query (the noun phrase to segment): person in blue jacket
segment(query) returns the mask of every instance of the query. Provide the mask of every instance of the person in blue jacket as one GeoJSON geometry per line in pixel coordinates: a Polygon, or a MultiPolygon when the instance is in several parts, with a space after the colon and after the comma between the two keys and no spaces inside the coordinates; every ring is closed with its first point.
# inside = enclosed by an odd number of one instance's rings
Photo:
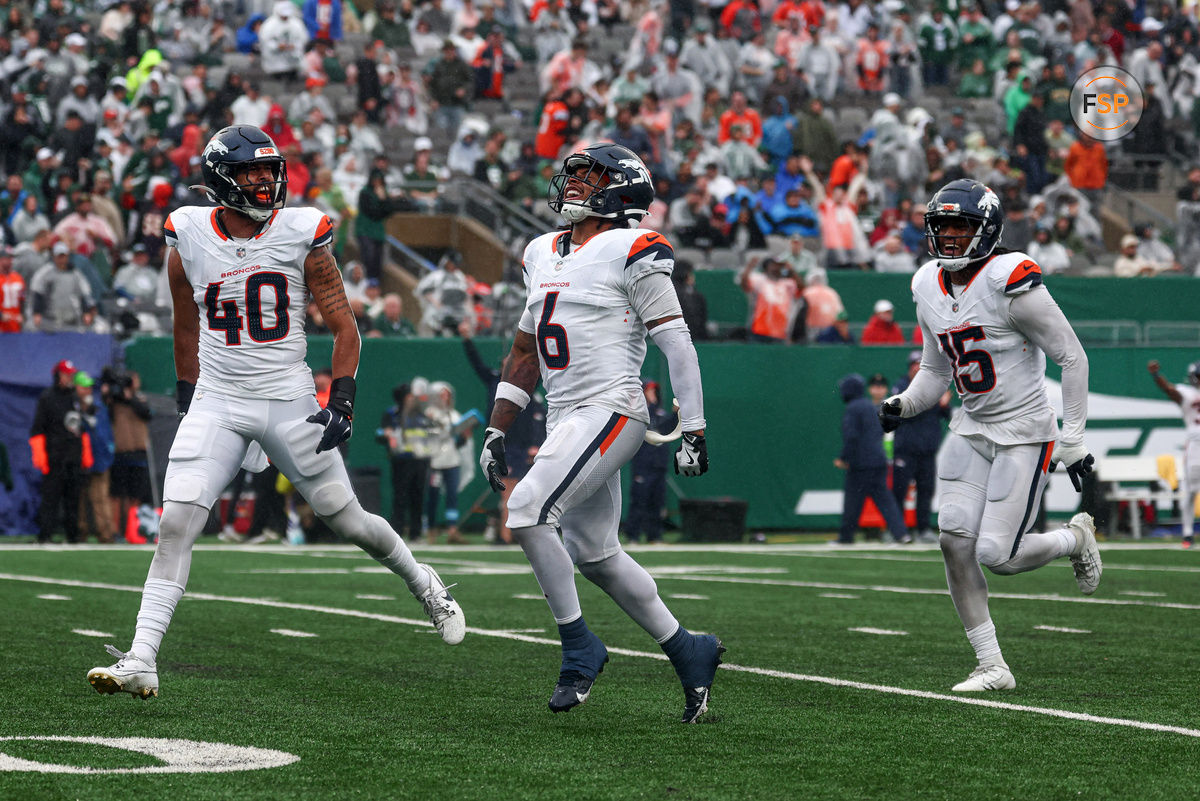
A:
{"type": "MultiPolygon", "coordinates": [[[[917,542],[935,543],[939,540],[931,521],[931,506],[936,483],[937,455],[944,433],[944,421],[950,418],[950,398],[948,392],[943,394],[940,402],[918,415],[907,419],[905,425],[896,430],[893,446],[893,494],[902,510],[910,484],[916,483],[916,520],[917,542]]],[[[914,350],[909,354],[907,375],[892,386],[890,395],[898,395],[908,388],[920,365],[921,350],[914,350]]]]}
{"type": "Polygon", "coordinates": [[[862,376],[856,373],[843,377],[838,383],[838,390],[846,406],[842,420],[843,445],[839,456],[834,461],[835,466],[845,471],[843,513],[837,544],[852,544],[866,497],[872,499],[882,515],[895,542],[911,542],[901,511],[887,485],[887,460],[883,446],[883,430],[878,418],[876,405],[864,395],[866,383],[862,376]]]}

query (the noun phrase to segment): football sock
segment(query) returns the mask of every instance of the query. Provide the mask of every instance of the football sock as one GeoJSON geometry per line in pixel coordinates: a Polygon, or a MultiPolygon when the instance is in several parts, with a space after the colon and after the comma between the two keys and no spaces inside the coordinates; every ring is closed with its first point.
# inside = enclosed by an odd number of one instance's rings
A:
{"type": "Polygon", "coordinates": [[[594,679],[602,668],[607,652],[599,638],[588,628],[583,618],[580,617],[568,623],[559,624],[558,628],[562,647],[562,661],[560,673],[575,671],[594,679]]]}
{"type": "Polygon", "coordinates": [[[642,627],[660,644],[666,641],[679,627],[678,622],[658,595],[655,581],[645,569],[622,550],[613,556],[600,561],[580,564],[580,571],[587,579],[605,591],[623,611],[642,627]]]}
{"type": "Polygon", "coordinates": [[[694,635],[680,625],[677,631],[660,645],[669,658],[684,687],[699,687],[711,684],[719,654],[717,638],[707,635],[694,635]]]}
{"type": "Polygon", "coordinates": [[[324,519],[332,530],[348,539],[394,573],[402,577],[414,595],[420,595],[428,588],[428,576],[420,568],[402,539],[382,517],[366,512],[357,500],[353,500],[345,508],[324,519]]]}
{"type": "Polygon", "coordinates": [[[969,630],[991,620],[988,605],[988,589],[986,579],[975,555],[975,541],[970,538],[943,532],[939,540],[942,549],[948,586],[953,603],[964,627],[969,630]]]}
{"type": "Polygon", "coordinates": [[[1036,569],[1058,558],[1073,553],[1078,549],[1074,531],[1067,528],[1062,528],[1054,531],[1044,533],[1030,532],[1022,538],[1016,554],[1007,562],[1005,572],[1018,573],[1036,569]]]}
{"type": "Polygon", "coordinates": [[[157,654],[178,602],[184,594],[184,587],[174,582],[150,578],[145,583],[133,642],[130,650],[138,658],[149,664],[156,664],[157,654]]]}
{"type": "Polygon", "coordinates": [[[1006,665],[1002,656],[1000,647],[997,639],[995,626],[990,618],[983,624],[966,630],[967,637],[973,648],[980,665],[1006,665]]]}
{"type": "Polygon", "coordinates": [[[192,547],[208,519],[208,509],[194,504],[165,501],[159,527],[159,540],[148,573],[148,579],[160,579],[185,587],[189,576],[192,547]]]}
{"type": "Polygon", "coordinates": [[[544,524],[513,529],[513,536],[520,545],[533,570],[536,579],[557,623],[566,624],[581,618],[581,610],[574,578],[574,565],[556,530],[551,525],[544,524]]]}

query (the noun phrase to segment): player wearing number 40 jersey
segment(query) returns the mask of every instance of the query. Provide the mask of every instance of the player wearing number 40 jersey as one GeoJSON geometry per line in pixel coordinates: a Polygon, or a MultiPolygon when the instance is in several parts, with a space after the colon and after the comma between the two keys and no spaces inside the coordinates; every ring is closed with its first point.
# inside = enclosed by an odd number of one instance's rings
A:
{"type": "Polygon", "coordinates": [[[286,208],[287,165],[266,133],[252,126],[233,126],[216,133],[203,152],[202,170],[214,208],[185,207],[172,212],[164,226],[169,251],[167,267],[174,307],[174,346],[180,422],[169,456],[158,545],[147,577],[130,652],[107,646],[119,662],[89,671],[88,681],[101,693],[127,692],[143,698],[158,694],[157,653],[189,575],[192,545],[201,532],[214,502],[245,461],[264,469],[266,462],[247,454],[255,442],[333,530],[360,547],[403,579],[447,643],[460,643],[466,630],[461,610],[432,568],[416,562],[403,541],[383,519],[364,510],[354,495],[337,446],[351,436],[360,340],[331,249],[332,224],[315,209],[286,208]],[[304,312],[310,294],[334,334],[332,387],[324,410],[316,402],[312,376],[305,362],[304,312]]]}
{"type": "Polygon", "coordinates": [[[1058,462],[1064,465],[1077,492],[1094,461],[1084,445],[1088,376],[1087,356],[1068,322],[1042,282],[1040,267],[1024,253],[996,249],[1003,229],[1003,213],[996,193],[977,181],[963,179],[949,183],[930,199],[925,217],[927,239],[936,259],[920,268],[911,282],[924,344],[919,372],[905,391],[882,402],[879,417],[887,431],[935,404],[952,381],[964,408],[951,422],[951,432],[939,455],[941,545],[951,597],[978,659],[978,667],[954,691],[984,691],[1015,688],[1013,675],[1002,656],[988,608],[988,586],[980,565],[1001,576],[1032,570],[1061,557],[1070,557],[1079,588],[1087,595],[1096,591],[1102,568],[1091,515],[1077,513],[1066,527],[1046,533],[1030,532],[1048,476],[1058,462]],[[1062,368],[1063,423],[1060,434],[1043,379],[1047,354],[1062,368]]]}
{"type": "Polygon", "coordinates": [[[550,207],[570,223],[570,229],[534,238],[524,252],[523,265],[528,301],[504,369],[480,462],[495,491],[503,491],[502,476],[506,474],[504,435],[541,377],[547,395],[547,437],[527,475],[516,486],[508,502],[508,525],[525,553],[558,625],[563,650],[559,675],[548,706],[559,713],[584,702],[609,656],[604,644],[584,623],[574,580],[574,564],[658,642],[674,666],[686,695],[683,722],[695,722],[707,709],[710,690],[724,647],[714,635],[694,635],[681,626],[659,597],[654,579],[619,546],[618,534],[621,506],[620,469],[640,448],[649,420],[640,378],[647,332],[666,357],[682,423],[683,443],[675,458],[676,472],[691,476],[704,473],[708,466],[699,365],[670,277],[675,257],[667,239],[656,232],[630,227],[647,214],[654,193],[646,165],[631,151],[614,144],[596,144],[568,157],[550,185],[550,207]]]}

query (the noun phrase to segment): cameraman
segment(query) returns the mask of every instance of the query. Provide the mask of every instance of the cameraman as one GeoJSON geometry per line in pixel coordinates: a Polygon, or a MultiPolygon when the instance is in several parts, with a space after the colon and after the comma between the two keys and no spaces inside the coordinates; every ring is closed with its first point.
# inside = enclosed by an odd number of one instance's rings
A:
{"type": "Polygon", "coordinates": [[[804,320],[804,314],[795,315],[795,306],[803,290],[802,279],[778,256],[768,256],[763,261],[761,270],[756,269],[760,260],[756,257],[749,260],[738,276],[738,283],[746,293],[753,311],[749,334],[749,341],[769,343],[786,343],[791,341],[792,324],[795,319],[804,320]]]}
{"type": "MultiPolygon", "coordinates": [[[[110,495],[113,499],[117,532],[129,533],[126,523],[131,508],[135,510],[140,506],[152,504],[147,448],[148,438],[148,422],[151,417],[151,411],[144,394],[140,392],[140,378],[137,373],[108,367],[101,374],[101,395],[110,412],[115,452],[111,469],[110,495]]],[[[142,541],[134,528],[136,540],[142,541]]]]}
{"type": "Polygon", "coordinates": [[[419,328],[420,336],[456,336],[459,324],[473,318],[469,291],[473,282],[462,270],[462,255],[450,249],[443,257],[438,268],[425,275],[417,284],[415,292],[422,306],[422,317],[419,328]]]}

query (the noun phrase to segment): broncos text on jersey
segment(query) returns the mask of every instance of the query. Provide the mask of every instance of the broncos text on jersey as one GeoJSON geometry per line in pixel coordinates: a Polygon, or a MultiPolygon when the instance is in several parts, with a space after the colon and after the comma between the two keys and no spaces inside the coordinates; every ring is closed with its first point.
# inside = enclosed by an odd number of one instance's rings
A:
{"type": "Polygon", "coordinates": [[[1056,413],[1050,403],[1045,384],[1046,355],[1015,327],[1008,313],[1012,298],[1042,285],[1040,266],[1022,251],[993,255],[966,286],[952,286],[949,275],[933,260],[919,269],[912,280],[912,290],[924,336],[935,336],[938,348],[951,364],[954,386],[962,402],[965,414],[956,415],[950,428],[961,435],[982,434],[1001,445],[1056,440],[1058,433],[1056,413]]]}
{"type": "Polygon", "coordinates": [[[305,314],[308,295],[303,265],[310,250],[332,242],[333,224],[327,216],[315,208],[281,208],[266,222],[260,234],[248,239],[231,238],[221,225],[216,208],[189,206],[173,210],[163,227],[167,244],[178,250],[199,311],[200,327],[198,389],[250,398],[289,400],[314,393],[313,378],[306,362],[305,314]]]}
{"type": "Polygon", "coordinates": [[[639,376],[646,352],[646,325],[631,304],[631,286],[652,273],[670,274],[674,265],[674,251],[664,235],[645,229],[610,229],[597,234],[578,246],[569,244],[570,231],[556,231],[537,237],[527,246],[523,258],[523,271],[528,297],[519,328],[536,337],[541,377],[546,393],[550,423],[572,408],[583,405],[603,407],[644,423],[650,422],[639,376]]]}

